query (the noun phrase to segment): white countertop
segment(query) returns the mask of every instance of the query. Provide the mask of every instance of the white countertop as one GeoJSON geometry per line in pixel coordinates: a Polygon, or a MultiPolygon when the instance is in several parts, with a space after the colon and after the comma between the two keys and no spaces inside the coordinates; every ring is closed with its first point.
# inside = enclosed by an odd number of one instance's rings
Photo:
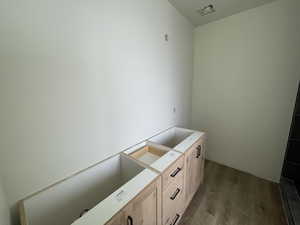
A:
{"type": "MultiPolygon", "coordinates": [[[[133,178],[112,194],[92,209],[86,214],[81,218],[75,221],[72,225],[102,225],[106,223],[116,214],[141,192],[145,187],[157,178],[160,175],[149,169],[145,169],[134,178],[133,178]]],[[[170,148],[163,146],[157,144],[149,141],[144,142],[134,146],[123,152],[128,155],[129,155],[135,151],[147,145],[161,148],[166,150],[168,152],[148,166],[150,166],[160,172],[162,172],[167,168],[174,162],[200,138],[207,138],[204,132],[195,131],[182,128],[170,128],[173,129],[178,129],[191,132],[193,133],[187,137],[181,142],[172,149],[177,151],[174,151],[170,148]]]]}
{"type": "Polygon", "coordinates": [[[144,142],[124,151],[125,154],[129,155],[137,150],[146,146],[151,146],[166,151],[166,154],[165,154],[153,162],[148,165],[150,167],[157,170],[157,171],[162,172],[166,169],[182,155],[181,153],[172,150],[172,149],[165,146],[159,145],[153,142],[147,141],[145,142],[144,142]]]}
{"type": "Polygon", "coordinates": [[[105,199],[92,209],[86,214],[82,217],[75,221],[72,225],[102,225],[106,223],[116,214],[141,192],[142,190],[160,175],[148,169],[144,169],[144,170],[125,184],[120,188],[105,199]]]}
{"type": "Polygon", "coordinates": [[[206,138],[206,134],[203,132],[177,127],[173,127],[149,139],[149,140],[134,146],[123,152],[128,155],[129,155],[139,149],[144,147],[148,145],[156,147],[156,148],[165,150],[167,153],[153,162],[154,163],[149,163],[149,167],[153,168],[160,172],[162,172],[167,168],[174,162],[184,153],[200,138],[206,138]],[[178,144],[175,147],[171,148],[161,144],[160,143],[163,138],[169,136],[176,135],[176,132],[183,132],[190,133],[190,135],[189,135],[178,144]]]}
{"type": "Polygon", "coordinates": [[[173,127],[149,139],[149,141],[160,144],[169,146],[172,149],[182,153],[184,153],[200,138],[206,138],[206,134],[203,132],[198,131],[179,127],[173,127]],[[172,142],[175,140],[175,143],[179,141],[175,139],[182,139],[178,144],[174,146],[172,142]]]}
{"type": "Polygon", "coordinates": [[[199,138],[206,138],[205,134],[204,132],[200,132],[191,130],[189,130],[193,132],[192,134],[185,139],[180,143],[174,147],[175,150],[181,152],[181,153],[185,153],[199,138]]]}
{"type": "Polygon", "coordinates": [[[166,169],[182,155],[181,153],[174,151],[169,151],[159,159],[150,165],[153,168],[159,171],[159,172],[163,172],[166,169]]]}

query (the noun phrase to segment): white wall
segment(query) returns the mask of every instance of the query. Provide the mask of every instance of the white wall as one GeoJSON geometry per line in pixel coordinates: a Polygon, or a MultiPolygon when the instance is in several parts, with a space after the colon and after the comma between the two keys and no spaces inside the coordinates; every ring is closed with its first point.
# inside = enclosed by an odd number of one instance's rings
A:
{"type": "Polygon", "coordinates": [[[184,126],[189,122],[191,100],[192,60],[192,26],[167,1],[155,0],[134,0],[124,1],[118,0],[88,1],[48,0],[44,1],[34,0],[21,1],[13,0],[2,0],[0,4],[0,28],[1,38],[0,45],[1,79],[0,83],[1,113],[0,170],[3,176],[10,206],[14,207],[18,200],[48,185],[110,156],[158,132],[176,124],[184,126]],[[164,40],[165,32],[169,34],[169,43],[164,40]],[[173,107],[178,108],[173,114],[173,107]]]}
{"type": "Polygon", "coordinates": [[[209,138],[209,148],[208,155],[210,159],[273,181],[278,181],[280,176],[297,89],[297,81],[300,76],[300,13],[300,0],[280,0],[197,28],[194,33],[194,75],[193,86],[192,119],[194,128],[207,130],[209,138]]]}
{"type": "Polygon", "coordinates": [[[0,224],[3,225],[10,225],[10,217],[9,210],[7,202],[5,193],[3,188],[3,184],[0,176],[0,224]]]}

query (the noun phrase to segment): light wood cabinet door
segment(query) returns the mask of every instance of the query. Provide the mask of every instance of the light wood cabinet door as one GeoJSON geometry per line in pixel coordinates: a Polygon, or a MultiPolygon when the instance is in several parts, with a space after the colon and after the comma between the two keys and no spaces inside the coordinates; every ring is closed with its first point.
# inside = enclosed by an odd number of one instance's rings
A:
{"type": "Polygon", "coordinates": [[[201,145],[202,146],[201,155],[201,164],[200,168],[201,166],[200,179],[200,185],[202,185],[204,181],[205,164],[206,148],[206,144],[204,140],[201,145]]]}
{"type": "Polygon", "coordinates": [[[125,225],[161,225],[161,182],[159,178],[159,181],[155,182],[148,187],[144,190],[124,209],[125,221],[125,225]]]}
{"type": "Polygon", "coordinates": [[[203,140],[200,140],[194,144],[185,154],[185,163],[186,167],[185,180],[185,195],[186,205],[188,205],[191,200],[198,189],[203,178],[203,172],[204,168],[203,167],[204,160],[203,152],[204,154],[203,147],[203,140]]]}
{"type": "Polygon", "coordinates": [[[124,212],[121,212],[119,213],[112,218],[108,223],[105,224],[107,225],[125,225],[125,219],[124,212]]]}

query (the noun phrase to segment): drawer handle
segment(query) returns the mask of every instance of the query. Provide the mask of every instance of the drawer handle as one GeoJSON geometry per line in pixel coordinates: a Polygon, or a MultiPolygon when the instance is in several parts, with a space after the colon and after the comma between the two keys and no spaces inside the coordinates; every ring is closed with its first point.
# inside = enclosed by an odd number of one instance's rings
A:
{"type": "Polygon", "coordinates": [[[175,200],[177,196],[180,192],[181,190],[178,188],[177,188],[173,195],[169,198],[172,200],[175,200]]]}
{"type": "Polygon", "coordinates": [[[133,220],[131,216],[128,216],[127,219],[127,225],[133,225],[133,220]]]}
{"type": "Polygon", "coordinates": [[[175,225],[176,224],[180,217],[179,213],[178,215],[177,213],[176,216],[172,225],[175,225]]]}
{"type": "Polygon", "coordinates": [[[178,167],[170,176],[173,177],[175,177],[182,169],[178,167]]]}
{"type": "Polygon", "coordinates": [[[201,145],[200,144],[197,148],[198,152],[197,150],[197,154],[196,158],[200,158],[202,149],[201,145]]]}
{"type": "Polygon", "coordinates": [[[91,209],[84,209],[80,214],[79,218],[80,218],[90,210],[91,209]]]}

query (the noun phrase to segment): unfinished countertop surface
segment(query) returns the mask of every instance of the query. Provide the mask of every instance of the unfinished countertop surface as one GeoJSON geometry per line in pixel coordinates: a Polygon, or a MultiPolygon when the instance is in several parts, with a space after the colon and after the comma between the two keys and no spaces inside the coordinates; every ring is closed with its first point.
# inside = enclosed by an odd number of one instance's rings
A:
{"type": "Polygon", "coordinates": [[[122,209],[143,190],[147,186],[155,180],[159,175],[159,174],[152,171],[148,169],[145,169],[135,177],[129,181],[101,202],[82,217],[75,221],[72,225],[88,225],[86,224],[93,225],[102,225],[106,223],[115,215],[122,209]]]}
{"type": "Polygon", "coordinates": [[[126,154],[132,157],[150,167],[160,172],[162,172],[166,169],[182,155],[181,153],[174,151],[168,147],[162,146],[152,142],[147,141],[142,143],[124,151],[124,154],[126,154]],[[149,148],[154,150],[148,151],[142,154],[136,156],[133,154],[139,154],[139,152],[144,151],[145,148],[149,148]]]}
{"type": "Polygon", "coordinates": [[[206,138],[205,134],[206,133],[202,132],[195,131],[183,141],[174,147],[175,150],[183,153],[187,151],[198,139],[202,138],[206,138]]]}
{"type": "Polygon", "coordinates": [[[179,152],[184,153],[199,139],[202,138],[206,138],[206,134],[203,132],[182,128],[177,127],[173,127],[149,139],[150,142],[153,142],[162,145],[164,145],[174,150],[179,152]]]}
{"type": "Polygon", "coordinates": [[[47,223],[81,225],[105,225],[115,215],[119,212],[144,189],[153,182],[168,168],[176,161],[200,138],[206,138],[205,133],[176,127],[173,127],[156,135],[148,140],[136,145],[81,172],[46,188],[21,201],[25,213],[24,218],[31,225],[39,224],[44,219],[53,215],[58,215],[52,220],[46,219],[47,223]],[[79,213],[88,208],[91,209],[84,215],[78,219],[79,213]],[[45,199],[52,199],[52,203],[44,205],[45,199]],[[67,205],[68,212],[64,211],[67,205]],[[76,191],[73,187],[77,187],[76,191]],[[78,196],[79,192],[80,198],[78,196]]]}
{"type": "Polygon", "coordinates": [[[72,225],[76,225],[97,224],[102,225],[106,223],[142,191],[145,187],[151,183],[164,171],[178,159],[200,138],[206,138],[205,133],[188,129],[173,127],[151,138],[147,141],[136,145],[124,151],[123,154],[124,154],[134,159],[149,168],[145,169],[97,205],[81,218],[74,222],[72,225]]]}

